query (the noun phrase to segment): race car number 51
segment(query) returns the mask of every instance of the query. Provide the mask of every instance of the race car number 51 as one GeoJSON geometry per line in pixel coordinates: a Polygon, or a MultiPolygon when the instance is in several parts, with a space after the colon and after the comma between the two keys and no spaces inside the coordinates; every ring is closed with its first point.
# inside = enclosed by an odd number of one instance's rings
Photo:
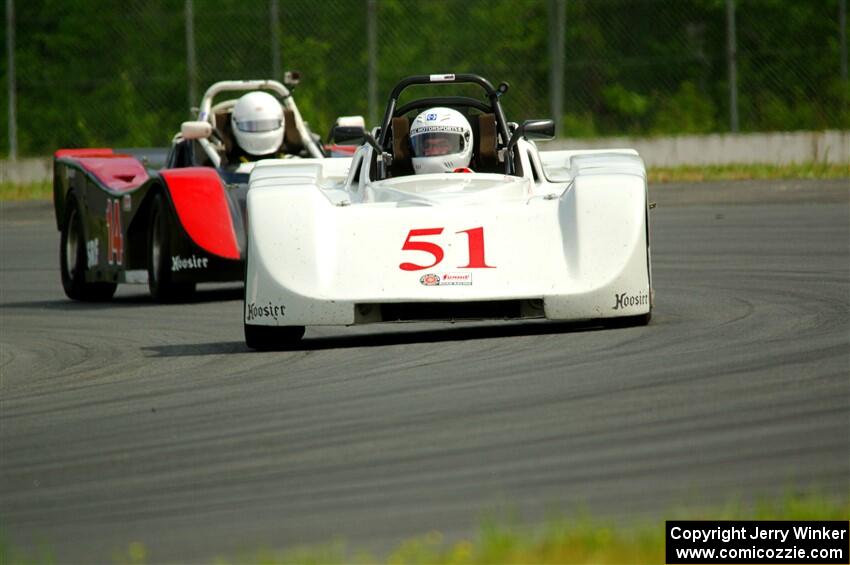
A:
{"type": "MultiPolygon", "coordinates": [[[[436,266],[444,259],[444,250],[439,244],[421,239],[425,237],[441,235],[445,228],[438,228],[411,229],[408,234],[402,247],[402,251],[419,251],[427,253],[433,256],[433,263],[422,265],[410,262],[403,262],[399,264],[399,269],[407,271],[414,271],[426,269],[436,266]]],[[[468,264],[456,268],[494,268],[496,267],[485,264],[484,231],[483,226],[455,232],[458,234],[466,234],[468,246],[468,264]]]]}

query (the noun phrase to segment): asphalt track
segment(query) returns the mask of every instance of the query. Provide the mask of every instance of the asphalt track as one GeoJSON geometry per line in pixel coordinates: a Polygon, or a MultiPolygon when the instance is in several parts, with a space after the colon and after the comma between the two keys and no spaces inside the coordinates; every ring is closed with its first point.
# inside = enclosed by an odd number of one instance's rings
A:
{"type": "Polygon", "coordinates": [[[13,548],[53,547],[59,562],[108,562],[134,540],[146,544],[149,562],[202,561],[258,548],[322,542],[343,537],[359,547],[386,549],[403,538],[438,529],[450,538],[471,534],[483,516],[505,512],[533,523],[550,512],[588,511],[593,515],[628,522],[637,519],[660,523],[676,511],[813,489],[844,503],[850,492],[850,181],[797,183],[749,183],[652,187],[653,267],[656,307],[649,327],[607,330],[547,323],[417,324],[309,330],[301,351],[250,353],[242,342],[240,289],[222,286],[203,291],[191,305],[151,304],[144,287],[125,286],[110,305],[86,305],[65,300],[57,274],[58,238],[48,204],[2,205],[0,214],[0,525],[13,548]]]}

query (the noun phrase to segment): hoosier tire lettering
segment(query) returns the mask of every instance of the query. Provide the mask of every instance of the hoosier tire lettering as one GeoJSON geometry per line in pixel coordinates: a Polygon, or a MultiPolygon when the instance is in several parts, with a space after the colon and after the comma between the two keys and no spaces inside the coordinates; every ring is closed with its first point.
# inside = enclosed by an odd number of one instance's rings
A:
{"type": "Polygon", "coordinates": [[[203,269],[207,268],[209,259],[205,257],[200,258],[193,255],[188,258],[184,258],[178,255],[179,256],[172,256],[172,264],[171,271],[176,272],[188,269],[203,269]]]}
{"type": "Polygon", "coordinates": [[[612,309],[617,310],[632,306],[647,305],[649,304],[649,294],[630,295],[627,293],[614,294],[615,303],[612,309]]]}
{"type": "Polygon", "coordinates": [[[277,321],[280,316],[281,318],[285,316],[285,305],[275,305],[270,302],[266,305],[257,305],[254,303],[248,303],[246,309],[246,321],[250,321],[261,318],[272,318],[277,321]]]}

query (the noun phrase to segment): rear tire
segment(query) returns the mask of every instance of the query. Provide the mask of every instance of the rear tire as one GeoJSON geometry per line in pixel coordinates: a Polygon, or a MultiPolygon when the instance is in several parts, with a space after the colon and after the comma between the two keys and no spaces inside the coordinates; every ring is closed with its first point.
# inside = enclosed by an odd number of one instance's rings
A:
{"type": "Polygon", "coordinates": [[[249,348],[261,351],[278,350],[283,350],[291,348],[299,342],[305,333],[305,326],[265,326],[244,324],[244,332],[246,344],[249,348]]]}
{"type": "Polygon", "coordinates": [[[63,288],[66,295],[73,300],[97,302],[110,300],[116,291],[117,284],[105,282],[87,282],[85,278],[87,267],[87,256],[81,209],[74,197],[68,199],[65,217],[62,227],[60,245],[60,269],[63,288]]]}
{"type": "Polygon", "coordinates": [[[170,262],[171,254],[171,234],[169,230],[169,210],[161,194],[157,194],[154,199],[151,211],[148,244],[148,282],[150,294],[155,301],[162,303],[178,302],[188,300],[195,291],[195,283],[173,282],[170,262]]]}

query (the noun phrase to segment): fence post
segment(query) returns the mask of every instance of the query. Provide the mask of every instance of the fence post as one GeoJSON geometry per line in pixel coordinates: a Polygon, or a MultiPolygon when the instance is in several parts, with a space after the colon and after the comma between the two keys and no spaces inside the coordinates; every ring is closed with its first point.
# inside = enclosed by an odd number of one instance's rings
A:
{"type": "Polygon", "coordinates": [[[8,115],[8,130],[9,152],[9,159],[14,162],[17,158],[17,136],[16,113],[16,77],[15,68],[14,45],[15,41],[14,34],[15,29],[14,20],[14,0],[6,0],[6,39],[7,61],[8,115]]]}
{"type": "Polygon", "coordinates": [[[840,45],[840,75],[843,82],[848,81],[848,58],[847,35],[847,4],[846,0],[839,0],[839,23],[840,45]]]}
{"type": "Polygon", "coordinates": [[[185,27],[187,51],[188,87],[189,109],[199,103],[197,95],[197,79],[196,56],[194,33],[194,25],[193,0],[185,0],[185,27]]]}
{"type": "Polygon", "coordinates": [[[377,0],[367,0],[367,25],[368,47],[368,67],[367,71],[368,91],[368,125],[373,125],[378,121],[377,110],[378,105],[377,98],[377,0]]]}
{"type": "Polygon", "coordinates": [[[550,54],[549,83],[550,114],[555,123],[555,136],[559,138],[562,134],[563,100],[563,81],[564,65],[566,0],[550,0],[548,4],[548,15],[550,22],[549,45],[550,54]]]}
{"type": "Polygon", "coordinates": [[[272,78],[276,80],[281,80],[280,44],[279,37],[279,5],[278,0],[270,0],[269,10],[270,8],[271,44],[272,78]]]}
{"type": "Polygon", "coordinates": [[[737,57],[736,34],[735,9],[735,4],[734,0],[726,0],[727,45],[727,57],[729,80],[730,127],[731,131],[735,133],[739,131],[738,99],[737,84],[737,57]]]}

